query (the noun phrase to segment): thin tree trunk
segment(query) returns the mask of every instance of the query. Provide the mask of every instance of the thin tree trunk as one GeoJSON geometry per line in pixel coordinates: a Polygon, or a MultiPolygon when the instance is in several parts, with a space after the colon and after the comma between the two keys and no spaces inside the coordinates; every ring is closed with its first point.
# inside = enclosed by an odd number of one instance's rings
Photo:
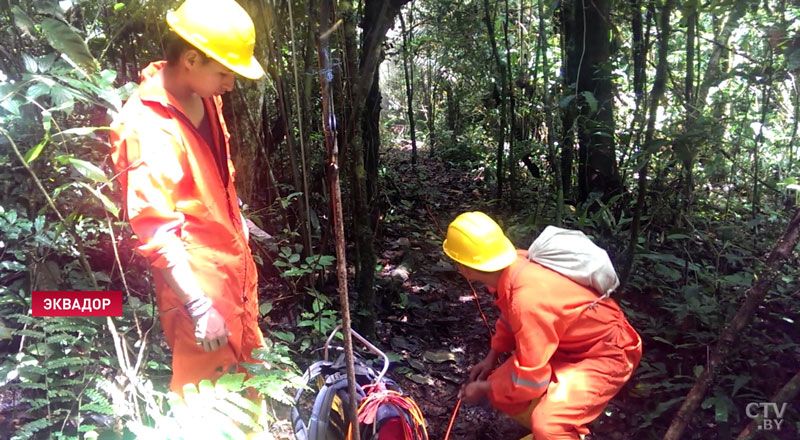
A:
{"type": "Polygon", "coordinates": [[[356,56],[355,27],[358,18],[354,10],[352,0],[345,0],[339,3],[344,19],[345,58],[343,63],[348,76],[343,92],[349,97],[350,105],[344,125],[348,131],[344,137],[351,165],[353,208],[353,232],[355,244],[356,266],[355,286],[358,293],[359,311],[365,314],[359,322],[359,328],[366,338],[373,338],[375,333],[375,314],[374,275],[376,260],[374,248],[374,232],[370,223],[370,210],[367,195],[366,183],[369,172],[365,168],[365,156],[363,132],[359,133],[365,114],[365,101],[370,89],[375,83],[374,79],[380,60],[381,45],[401,8],[408,0],[366,0],[362,20],[363,28],[360,51],[356,56]]]}
{"type": "Polygon", "coordinates": [[[505,134],[507,123],[506,103],[507,85],[506,69],[500,58],[497,46],[493,21],[491,14],[489,0],[484,0],[484,18],[490,43],[493,58],[496,64],[496,74],[500,84],[499,96],[500,118],[500,125],[498,133],[498,144],[496,157],[497,167],[496,171],[497,179],[497,185],[496,198],[498,201],[502,200],[504,180],[504,170],[503,163],[505,138],[505,134]]]}
{"type": "Polygon", "coordinates": [[[507,94],[509,102],[508,115],[509,130],[508,134],[509,152],[510,190],[510,203],[513,209],[516,205],[516,186],[518,163],[517,155],[515,147],[515,141],[517,134],[515,128],[515,122],[516,118],[515,113],[514,81],[510,51],[511,47],[508,34],[509,20],[509,1],[505,0],[505,19],[503,24],[504,42],[506,50],[507,94]]]}
{"type": "MultiPolygon", "coordinates": [[[[267,2],[266,12],[262,9],[262,13],[273,32],[267,32],[268,39],[267,46],[272,63],[267,69],[273,79],[276,86],[280,113],[284,123],[288,154],[291,168],[292,182],[295,190],[303,191],[303,184],[297,158],[298,154],[291,119],[291,107],[280,55],[276,52],[276,48],[282,47],[282,42],[279,37],[276,11],[270,2],[267,2]]],[[[304,226],[301,236],[304,248],[303,255],[308,256],[311,249],[311,237],[304,226]]],[[[308,213],[305,205],[298,200],[296,206],[301,224],[305,225],[308,221],[308,213]]],[[[260,1],[258,7],[263,7],[260,1]]]]}
{"type": "MultiPolygon", "coordinates": [[[[767,115],[769,108],[769,98],[772,79],[772,75],[769,74],[763,86],[761,109],[761,116],[758,134],[755,140],[753,148],[753,195],[751,216],[755,219],[760,209],[759,178],[760,166],[760,156],[759,152],[760,146],[763,140],[763,133],[767,115]]],[[[772,71],[772,54],[770,53],[769,71],[772,71]]]]}
{"type": "Polygon", "coordinates": [[[788,162],[786,174],[791,175],[793,168],[795,143],[797,139],[798,127],[798,123],[800,120],[800,83],[796,76],[792,76],[792,84],[794,88],[794,114],[792,130],[789,143],[788,144],[788,162]]]}
{"type": "Polygon", "coordinates": [[[630,238],[622,273],[619,291],[623,292],[632,271],[638,239],[640,224],[646,198],[647,176],[649,168],[650,154],[647,150],[650,146],[654,137],[657,112],[660,102],[664,94],[667,72],[667,58],[669,46],[670,28],[670,16],[676,0],[666,0],[661,10],[659,43],[658,50],[658,62],[653,87],[651,93],[649,115],[644,144],[641,148],[640,154],[644,156],[644,163],[639,171],[637,201],[631,223],[630,238]]]}
{"type": "Polygon", "coordinates": [[[331,201],[334,213],[333,217],[337,268],[338,288],[345,346],[345,355],[348,383],[349,403],[347,408],[352,429],[352,439],[360,440],[359,422],[357,424],[357,411],[358,401],[356,391],[356,383],[352,342],[345,250],[341,194],[339,176],[339,156],[336,132],[337,127],[333,99],[329,89],[332,78],[329,43],[331,24],[331,16],[333,8],[332,0],[323,0],[320,10],[320,28],[317,38],[319,65],[320,88],[322,98],[323,128],[328,156],[328,175],[330,183],[331,201]]]}
{"type": "Polygon", "coordinates": [[[427,136],[427,142],[429,150],[429,157],[433,157],[435,149],[436,138],[435,135],[435,104],[436,87],[433,82],[433,72],[430,49],[428,45],[427,52],[427,67],[426,71],[427,83],[424,89],[424,105],[426,109],[426,114],[427,118],[426,123],[428,133],[427,136]]]}
{"type": "MultiPolygon", "coordinates": [[[[294,81],[295,108],[299,126],[300,142],[301,175],[303,198],[303,206],[301,218],[303,219],[304,232],[303,236],[304,242],[304,254],[312,257],[314,253],[312,248],[311,237],[310,205],[309,200],[308,170],[306,164],[306,155],[305,134],[303,120],[303,113],[300,107],[301,103],[299,77],[297,67],[296,50],[292,1],[287,2],[289,14],[292,55],[293,77],[294,81]]],[[[312,274],[309,274],[309,281],[311,281],[312,274]]]]}
{"type": "Polygon", "coordinates": [[[697,110],[694,98],[694,69],[696,26],[698,19],[698,12],[695,5],[687,15],[686,56],[686,66],[684,86],[684,105],[685,117],[683,143],[683,151],[682,164],[685,172],[684,201],[681,205],[686,209],[685,216],[690,219],[692,211],[694,183],[693,175],[694,153],[693,131],[697,117],[697,110]]]}
{"type": "MultiPolygon", "coordinates": [[[[340,8],[344,13],[345,63],[349,74],[344,84],[344,93],[349,96],[349,112],[344,125],[349,129],[344,137],[347,144],[348,158],[351,179],[352,215],[353,228],[351,232],[355,246],[355,288],[358,294],[358,314],[365,313],[357,321],[358,330],[368,338],[373,338],[375,329],[374,302],[374,268],[376,259],[373,247],[373,233],[369,219],[366,178],[364,141],[362,124],[365,116],[365,98],[373,82],[373,70],[366,79],[361,76],[367,73],[360,70],[359,56],[356,47],[356,26],[357,18],[351,1],[345,0],[340,3],[340,8]],[[367,83],[366,89],[361,93],[363,81],[367,83]]],[[[374,6],[371,1],[366,8],[371,10],[374,6]]],[[[372,21],[364,20],[365,24],[372,21]]]]}
{"type": "Polygon", "coordinates": [[[750,322],[756,309],[770,290],[774,287],[776,281],[780,276],[783,263],[790,256],[797,245],[800,238],[800,210],[798,208],[788,224],[784,233],[777,241],[766,260],[766,265],[747,294],[745,300],[731,321],[730,325],[723,330],[716,346],[711,352],[708,362],[708,366],[701,374],[688,394],[662,440],[680,440],[692,416],[704,398],[706,392],[713,383],[720,368],[737,341],[740,333],[750,322]]]}
{"type": "MultiPolygon", "coordinates": [[[[577,107],[574,102],[561,111],[561,159],[560,163],[562,180],[562,189],[565,195],[571,199],[573,198],[573,174],[575,139],[577,120],[577,107]]],[[[577,63],[573,54],[574,35],[578,32],[575,20],[576,1],[562,2],[559,10],[561,27],[560,38],[561,42],[562,60],[561,76],[563,80],[562,86],[565,91],[569,91],[574,80],[577,63]]],[[[553,164],[554,167],[559,165],[553,164]]]]}
{"type": "MultiPolygon", "coordinates": [[[[627,178],[627,160],[632,156],[631,152],[634,146],[641,145],[642,126],[646,115],[645,93],[647,49],[649,42],[649,34],[652,18],[652,9],[648,7],[646,15],[646,24],[643,26],[642,17],[642,7],[641,0],[631,0],[632,18],[631,22],[632,38],[633,80],[635,107],[629,130],[630,135],[628,141],[628,145],[620,160],[619,168],[622,174],[621,181],[625,182],[627,178]],[[643,27],[647,29],[647,34],[644,33],[643,27]]],[[[652,1],[648,0],[648,5],[652,1]]]]}
{"type": "MultiPolygon", "coordinates": [[[[546,121],[548,154],[555,173],[554,180],[556,191],[555,226],[561,226],[564,201],[564,192],[561,177],[561,168],[556,163],[557,156],[554,143],[555,128],[551,111],[547,111],[545,115],[546,121]]],[[[549,78],[549,70],[547,54],[547,30],[545,24],[545,19],[543,3],[544,0],[538,0],[539,26],[539,49],[541,53],[544,90],[544,104],[546,109],[553,109],[551,100],[549,78]]]]}
{"type": "Polygon", "coordinates": [[[376,69],[373,75],[373,83],[366,98],[361,127],[364,150],[364,155],[366,174],[366,187],[367,205],[370,210],[370,220],[371,230],[374,231],[378,220],[377,197],[379,193],[378,182],[379,154],[381,141],[380,134],[380,119],[382,96],[380,92],[379,76],[379,69],[376,69]]]}
{"type": "MultiPolygon", "coordinates": [[[[407,30],[402,11],[399,15],[401,25],[402,37],[402,53],[407,103],[407,115],[409,123],[410,132],[412,147],[411,164],[414,169],[417,162],[417,150],[415,124],[413,101],[413,62],[409,67],[409,42],[412,38],[411,30],[407,30]]],[[[413,20],[412,12],[409,11],[409,18],[413,20]]]]}

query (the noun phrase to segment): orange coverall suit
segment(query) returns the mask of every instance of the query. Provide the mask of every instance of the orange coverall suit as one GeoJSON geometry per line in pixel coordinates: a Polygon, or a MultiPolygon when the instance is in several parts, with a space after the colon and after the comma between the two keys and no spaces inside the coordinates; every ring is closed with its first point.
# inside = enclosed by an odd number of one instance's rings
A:
{"type": "Polygon", "coordinates": [[[519,250],[517,260],[502,273],[498,283],[496,304],[501,312],[491,344],[492,348],[500,353],[515,352],[487,378],[492,386],[488,398],[496,408],[513,416],[526,411],[536,399],[540,399],[529,416],[534,439],[577,439],[589,433],[586,425],[600,415],[609,401],[630,378],[641,357],[641,339],[627,321],[617,304],[611,299],[602,300],[591,310],[588,306],[598,298],[597,292],[527,259],[527,251],[519,250]]]}
{"type": "Polygon", "coordinates": [[[164,333],[173,352],[171,390],[181,393],[182,385],[206,379],[214,380],[243,362],[255,362],[251,357],[252,349],[263,346],[263,336],[258,325],[257,271],[243,228],[234,183],[234,168],[230,160],[229,134],[223,118],[221,98],[203,99],[216,144],[209,146],[182,111],[176,99],[164,89],[162,71],[166,61],[152,63],[143,70],[139,89],[128,101],[112,127],[112,159],[120,180],[131,227],[141,243],[137,250],[147,258],[153,268],[165,268],[181,260],[187,261],[204,293],[212,300],[213,306],[223,317],[230,334],[227,344],[216,351],[206,352],[196,342],[193,323],[177,294],[170,288],[159,270],[153,271],[157,304],[164,333]],[[226,179],[217,163],[227,164],[226,179]]]}

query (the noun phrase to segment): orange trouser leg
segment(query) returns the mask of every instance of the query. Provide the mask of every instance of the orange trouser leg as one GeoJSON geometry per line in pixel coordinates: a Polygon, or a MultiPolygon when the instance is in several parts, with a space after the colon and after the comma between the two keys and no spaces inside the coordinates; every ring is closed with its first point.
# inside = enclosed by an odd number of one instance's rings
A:
{"type": "Polygon", "coordinates": [[[623,351],[617,356],[588,359],[575,363],[552,363],[555,378],[550,384],[546,393],[532,411],[531,420],[533,438],[539,440],[577,440],[590,433],[587,424],[599,416],[612,398],[630,378],[641,356],[641,348],[637,348],[629,351],[623,351]]]}

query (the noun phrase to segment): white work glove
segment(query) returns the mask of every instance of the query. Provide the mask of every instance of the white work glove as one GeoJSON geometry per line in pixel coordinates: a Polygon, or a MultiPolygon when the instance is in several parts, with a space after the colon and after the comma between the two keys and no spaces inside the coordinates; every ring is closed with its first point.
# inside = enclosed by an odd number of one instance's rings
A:
{"type": "Polygon", "coordinates": [[[231,334],[228,330],[223,317],[212,305],[211,301],[206,295],[186,303],[185,307],[193,321],[194,327],[194,333],[197,345],[202,347],[207,352],[214,351],[227,344],[228,338],[231,334]]]}

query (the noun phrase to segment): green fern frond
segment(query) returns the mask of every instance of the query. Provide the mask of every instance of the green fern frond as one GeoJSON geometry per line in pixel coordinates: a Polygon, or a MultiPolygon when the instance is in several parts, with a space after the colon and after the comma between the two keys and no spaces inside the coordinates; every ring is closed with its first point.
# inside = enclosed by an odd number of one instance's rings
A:
{"type": "Polygon", "coordinates": [[[89,388],[83,394],[92,402],[82,406],[80,410],[87,411],[91,411],[111,415],[115,413],[113,405],[110,402],[107,397],[94,388],[89,388]]]}
{"type": "Polygon", "coordinates": [[[70,334],[56,334],[45,338],[45,343],[50,344],[60,344],[65,342],[70,345],[74,345],[79,339],[78,337],[70,334]]]}
{"type": "Polygon", "coordinates": [[[234,404],[226,400],[220,399],[214,402],[214,408],[227,417],[233,420],[238,424],[246,426],[251,429],[259,429],[258,424],[254,419],[253,414],[249,414],[234,404]]]}
{"type": "Polygon", "coordinates": [[[50,387],[52,388],[48,389],[47,396],[51,399],[61,398],[63,399],[76,400],[77,398],[76,394],[72,390],[66,389],[61,389],[50,387]]]}
{"type": "Polygon", "coordinates": [[[254,402],[252,400],[248,399],[237,393],[232,393],[227,396],[227,400],[242,409],[253,413],[258,415],[261,411],[261,408],[254,402]]]}
{"type": "Polygon", "coordinates": [[[51,426],[56,422],[53,420],[43,419],[39,419],[28,423],[24,425],[16,432],[14,437],[12,437],[12,440],[26,440],[32,437],[35,433],[51,426]]]}
{"type": "Polygon", "coordinates": [[[71,366],[69,367],[84,366],[89,364],[92,362],[90,359],[75,357],[66,357],[58,359],[47,362],[46,367],[48,370],[52,370],[66,367],[71,366]]]}
{"type": "Polygon", "coordinates": [[[47,386],[43,383],[37,382],[19,382],[14,385],[15,386],[24,389],[33,389],[46,390],[47,386]]]}
{"type": "Polygon", "coordinates": [[[28,329],[19,329],[10,331],[15,335],[28,337],[37,339],[38,340],[44,339],[45,333],[36,330],[28,329]]]}
{"type": "Polygon", "coordinates": [[[43,330],[49,333],[80,333],[86,336],[93,336],[97,334],[97,329],[90,323],[81,322],[81,323],[54,321],[49,321],[41,326],[43,330]]]}
{"type": "Polygon", "coordinates": [[[30,315],[18,313],[8,314],[8,318],[21,324],[35,325],[41,322],[41,320],[33,317],[30,315]]]}
{"type": "Polygon", "coordinates": [[[81,385],[85,384],[89,378],[85,377],[78,376],[78,379],[68,378],[60,379],[56,379],[52,380],[51,386],[58,387],[69,387],[81,385]]]}
{"type": "Polygon", "coordinates": [[[245,373],[237,373],[235,374],[226,374],[222,376],[217,380],[215,384],[219,392],[219,388],[222,387],[227,391],[237,392],[242,390],[245,377],[245,373]]]}
{"type": "Polygon", "coordinates": [[[47,369],[38,365],[27,364],[29,365],[23,365],[18,368],[21,377],[26,377],[32,374],[37,375],[43,375],[47,374],[47,369]]]}
{"type": "Polygon", "coordinates": [[[91,403],[80,406],[81,411],[92,412],[108,415],[114,415],[114,411],[113,407],[109,406],[104,406],[100,404],[91,403]]]}
{"type": "Polygon", "coordinates": [[[78,428],[78,432],[86,432],[91,431],[97,429],[97,426],[90,424],[83,424],[78,428]]]}
{"type": "Polygon", "coordinates": [[[33,398],[35,399],[31,399],[27,400],[28,404],[30,405],[28,409],[28,412],[35,412],[35,411],[47,406],[50,402],[48,399],[42,398],[33,398]]]}
{"type": "Polygon", "coordinates": [[[255,388],[263,394],[276,401],[287,405],[291,405],[294,403],[293,399],[284,389],[288,386],[288,381],[277,380],[273,377],[264,377],[262,376],[249,379],[246,384],[255,388]]]}

